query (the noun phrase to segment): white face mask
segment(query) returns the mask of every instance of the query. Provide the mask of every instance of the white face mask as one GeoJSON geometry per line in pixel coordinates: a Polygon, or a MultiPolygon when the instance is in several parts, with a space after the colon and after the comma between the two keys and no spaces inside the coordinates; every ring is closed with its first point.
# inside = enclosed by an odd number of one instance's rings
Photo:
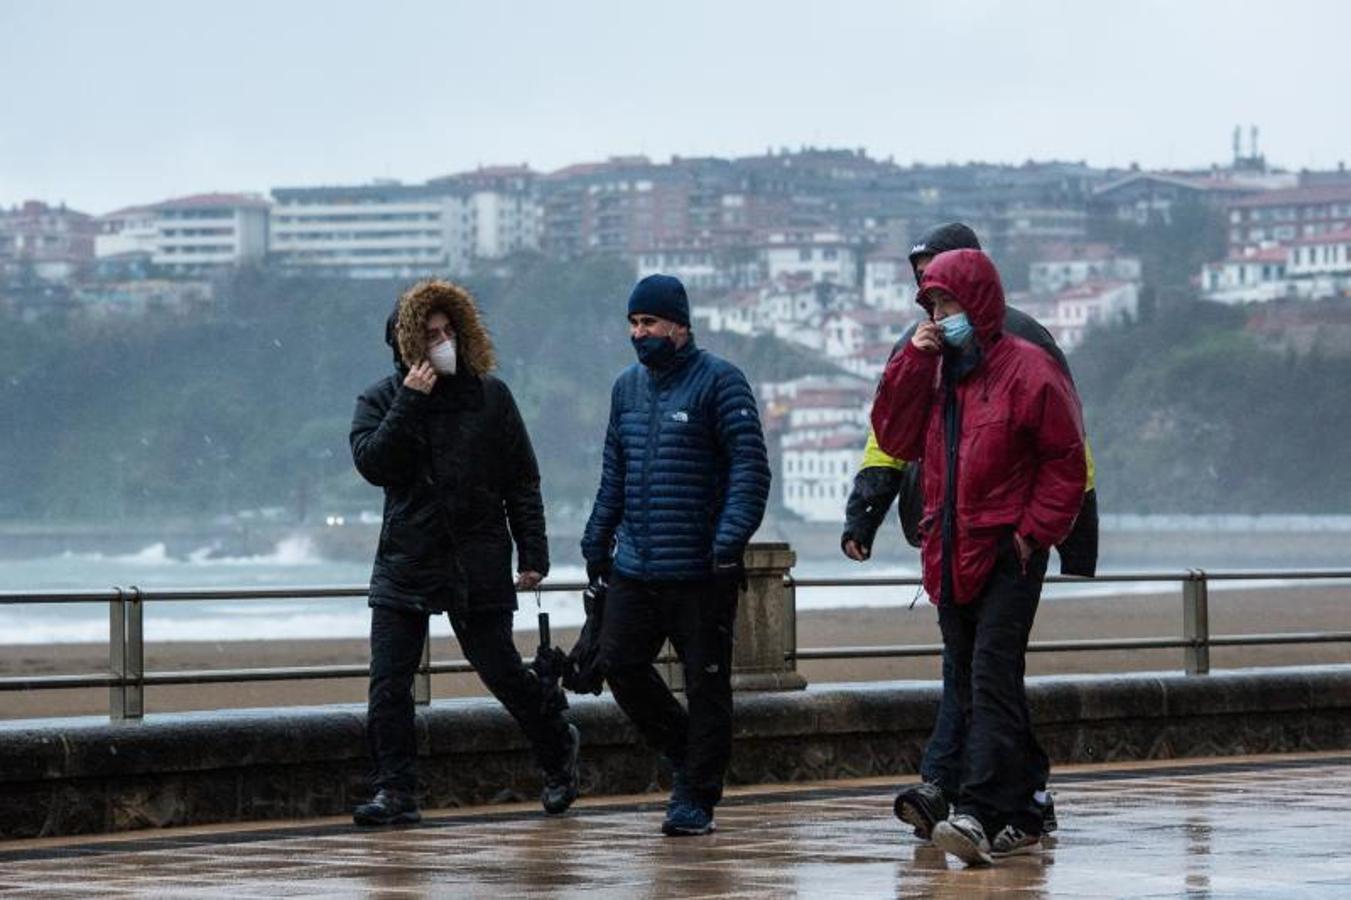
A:
{"type": "Polygon", "coordinates": [[[432,347],[428,354],[429,361],[437,373],[443,375],[452,375],[456,372],[457,364],[457,356],[456,341],[452,338],[432,347]]]}

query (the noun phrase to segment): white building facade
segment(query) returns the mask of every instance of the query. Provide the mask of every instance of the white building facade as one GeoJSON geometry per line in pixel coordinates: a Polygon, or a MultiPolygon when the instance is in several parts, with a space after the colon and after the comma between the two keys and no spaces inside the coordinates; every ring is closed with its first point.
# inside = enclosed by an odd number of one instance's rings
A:
{"type": "Polygon", "coordinates": [[[267,252],[269,203],[259,196],[238,194],[204,194],[156,203],[158,240],[150,262],[169,271],[189,273],[262,261],[267,252]]]}
{"type": "Polygon", "coordinates": [[[858,276],[857,254],[839,233],[826,231],[807,233],[771,233],[759,252],[766,278],[771,282],[785,276],[796,276],[808,278],[813,282],[851,288],[857,286],[858,276]]]}
{"type": "Polygon", "coordinates": [[[817,522],[842,521],[859,455],[866,443],[866,430],[842,428],[826,436],[788,433],[783,436],[781,443],[783,502],[786,508],[806,520],[817,522]]]}
{"type": "Polygon", "coordinates": [[[1132,282],[1088,282],[1062,291],[1047,301],[1029,303],[1023,308],[1038,319],[1051,333],[1061,348],[1067,353],[1080,346],[1089,328],[1108,327],[1129,321],[1138,315],[1138,286],[1132,282]]]}
{"type": "Polygon", "coordinates": [[[279,188],[272,191],[276,203],[271,217],[270,254],[278,264],[327,274],[361,278],[408,278],[432,274],[464,272],[468,264],[464,243],[468,226],[465,199],[454,186],[429,187],[386,183],[347,187],[279,188]]]}
{"type": "Polygon", "coordinates": [[[160,233],[158,212],[154,206],[145,206],[122,209],[99,217],[99,230],[95,240],[95,257],[101,259],[139,255],[148,258],[154,255],[159,243],[160,233]]]}
{"type": "Polygon", "coordinates": [[[865,262],[864,271],[863,300],[866,305],[880,309],[909,311],[914,308],[916,291],[913,270],[907,257],[902,254],[877,253],[869,256],[865,262]]]}

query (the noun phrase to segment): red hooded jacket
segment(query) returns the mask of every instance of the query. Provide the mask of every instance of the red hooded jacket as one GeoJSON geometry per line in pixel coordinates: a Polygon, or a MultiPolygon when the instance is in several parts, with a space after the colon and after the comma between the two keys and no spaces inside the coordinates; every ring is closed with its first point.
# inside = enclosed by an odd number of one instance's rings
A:
{"type": "MultiPolygon", "coordinates": [[[[955,527],[950,550],[953,600],[960,604],[973,602],[983,589],[994,566],[1000,538],[1015,531],[1045,549],[1065,539],[1083,503],[1086,469],[1080,406],[1071,381],[1044,350],[1014,335],[1000,333],[1006,305],[997,271],[985,253],[963,249],[937,255],[926,269],[918,302],[931,312],[930,290],[943,289],[957,299],[967,313],[983,356],[977,367],[954,385],[958,404],[955,527]]],[[[921,524],[924,587],[934,603],[941,599],[943,555],[941,522],[948,477],[943,411],[942,354],[922,351],[909,344],[887,364],[872,408],[871,421],[880,449],[898,459],[923,459],[924,515],[921,524]]]]}

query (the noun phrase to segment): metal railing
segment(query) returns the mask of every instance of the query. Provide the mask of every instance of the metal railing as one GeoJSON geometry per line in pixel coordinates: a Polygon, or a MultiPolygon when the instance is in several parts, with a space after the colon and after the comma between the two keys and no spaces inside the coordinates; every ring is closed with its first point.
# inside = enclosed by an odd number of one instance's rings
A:
{"type": "MultiPolygon", "coordinates": [[[[250,589],[144,589],[136,587],[80,592],[0,592],[0,606],[25,604],[54,605],[107,602],[109,610],[108,673],[0,677],[0,693],[44,689],[108,688],[110,719],[140,719],[145,712],[144,691],[149,686],[331,679],[368,677],[369,667],[362,664],[236,669],[145,671],[144,606],[148,603],[360,598],[368,596],[365,586],[250,589]]],[[[1182,649],[1184,670],[1189,676],[1209,673],[1211,647],[1351,642],[1351,631],[1293,632],[1213,636],[1209,628],[1209,585],[1213,582],[1351,580],[1351,569],[1210,571],[1191,569],[1181,572],[1134,572],[1103,574],[1091,579],[1047,575],[1047,584],[1158,583],[1182,585],[1182,636],[1035,641],[1028,645],[1029,653],[1161,649],[1182,649]]],[[[817,660],[940,656],[942,644],[813,648],[796,647],[794,616],[788,619],[793,638],[784,659],[790,663],[817,660]]],[[[788,572],[782,575],[794,609],[798,589],[837,587],[914,587],[920,584],[918,577],[797,578],[788,572]]],[[[431,662],[429,636],[414,683],[415,701],[424,705],[431,701],[431,675],[474,671],[466,660],[431,662]]],[[[585,583],[550,583],[531,590],[538,593],[581,592],[585,583]]],[[[673,662],[667,656],[657,662],[673,662]]]]}
{"type": "MultiPolygon", "coordinates": [[[[1351,631],[1289,632],[1235,635],[1211,635],[1209,627],[1209,583],[1217,581],[1307,581],[1351,579],[1351,570],[1337,569],[1296,570],[1217,570],[1189,569],[1182,572],[1131,572],[1103,574],[1090,578],[1047,574],[1046,584],[1155,583],[1181,583],[1183,626],[1181,637],[1086,639],[1028,642],[1028,652],[1075,652],[1116,650],[1183,649],[1185,674],[1195,676],[1210,673],[1210,648],[1222,646],[1249,646],[1351,642],[1351,631]]],[[[917,645],[798,648],[790,655],[794,661],[842,659],[920,657],[941,655],[944,646],[940,643],[917,645]]],[[[831,587],[920,586],[921,578],[789,578],[790,589],[831,587]]]]}

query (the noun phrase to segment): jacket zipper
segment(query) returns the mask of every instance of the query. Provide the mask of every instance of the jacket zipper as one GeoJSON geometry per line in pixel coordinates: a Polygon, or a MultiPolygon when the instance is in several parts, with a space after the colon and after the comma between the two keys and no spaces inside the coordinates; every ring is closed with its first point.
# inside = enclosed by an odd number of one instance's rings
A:
{"type": "Polygon", "coordinates": [[[655,457],[659,423],[659,405],[658,374],[648,371],[649,380],[648,385],[650,406],[646,452],[644,462],[642,485],[642,497],[648,502],[649,508],[643,519],[644,529],[643,553],[641,563],[642,572],[645,576],[649,574],[649,558],[651,550],[651,499],[650,492],[651,472],[655,457]]]}

